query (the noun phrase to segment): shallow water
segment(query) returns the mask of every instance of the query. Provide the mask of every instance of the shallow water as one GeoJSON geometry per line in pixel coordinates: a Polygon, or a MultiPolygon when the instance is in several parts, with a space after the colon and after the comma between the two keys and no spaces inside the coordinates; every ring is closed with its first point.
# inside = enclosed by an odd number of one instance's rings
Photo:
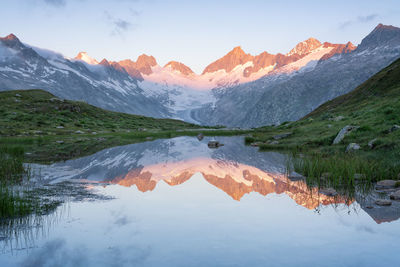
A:
{"type": "Polygon", "coordinates": [[[34,170],[51,183],[73,179],[88,180],[87,186],[94,191],[114,198],[110,200],[68,202],[52,214],[38,218],[32,223],[33,227],[8,236],[4,230],[0,239],[0,266],[218,266],[397,266],[399,260],[400,216],[398,206],[366,208],[370,203],[369,196],[356,195],[355,199],[348,199],[344,196],[330,197],[318,193],[316,188],[308,188],[303,181],[289,181],[285,175],[286,157],[277,153],[259,153],[256,148],[245,146],[241,137],[218,137],[226,145],[215,150],[207,147],[208,137],[201,141],[191,137],[180,137],[172,139],[154,141],[108,149],[87,157],[47,166],[33,165],[34,170]]]}

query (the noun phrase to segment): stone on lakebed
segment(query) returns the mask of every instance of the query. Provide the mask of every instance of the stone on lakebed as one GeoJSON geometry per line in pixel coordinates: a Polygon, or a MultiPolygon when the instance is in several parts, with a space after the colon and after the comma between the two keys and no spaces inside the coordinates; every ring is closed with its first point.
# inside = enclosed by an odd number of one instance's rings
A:
{"type": "Polygon", "coordinates": [[[336,196],[338,194],[336,190],[332,188],[322,188],[324,189],[320,189],[320,193],[321,193],[327,196],[336,196]]]}
{"type": "Polygon", "coordinates": [[[395,192],[390,195],[390,199],[395,200],[400,200],[400,190],[399,190],[395,192]]]}
{"type": "Polygon", "coordinates": [[[376,205],[383,206],[390,206],[392,203],[392,201],[385,199],[377,199],[375,202],[376,205]]]}
{"type": "Polygon", "coordinates": [[[393,180],[380,180],[382,181],[378,181],[376,185],[376,189],[378,190],[382,189],[386,189],[395,188],[396,184],[399,181],[393,180]]]}

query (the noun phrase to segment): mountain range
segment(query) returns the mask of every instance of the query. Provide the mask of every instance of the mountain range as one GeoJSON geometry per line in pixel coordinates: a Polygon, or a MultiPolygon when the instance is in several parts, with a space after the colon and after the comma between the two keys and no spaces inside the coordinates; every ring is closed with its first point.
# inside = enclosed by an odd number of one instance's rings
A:
{"type": "MultiPolygon", "coordinates": [[[[193,72],[191,68],[180,62],[170,61],[163,67],[159,65],[154,57],[144,54],[140,55],[135,62],[129,59],[116,62],[111,62],[116,69],[124,69],[130,76],[139,80],[144,80],[171,86],[171,85],[186,86],[195,89],[204,90],[222,87],[231,87],[239,84],[256,80],[266,75],[274,73],[289,73],[298,70],[313,61],[323,59],[325,60],[337,54],[349,53],[356,48],[351,42],[344,44],[332,44],[327,42],[322,43],[314,38],[310,38],[298,44],[288,54],[270,54],[265,51],[255,56],[248,54],[239,46],[234,48],[224,56],[208,65],[200,75],[193,72]]],[[[104,59],[100,62],[90,56],[85,52],[80,52],[74,59],[83,61],[88,64],[93,65],[103,64],[104,59]]]]}
{"type": "Polygon", "coordinates": [[[236,47],[224,56],[208,65],[201,74],[196,74],[187,66],[181,62],[171,61],[162,67],[153,56],[143,54],[135,61],[128,59],[116,62],[105,59],[98,61],[82,51],[74,58],[67,58],[58,53],[25,44],[12,34],[0,39],[0,90],[41,88],[48,91],[59,97],[84,101],[97,106],[111,110],[162,118],[176,118],[191,122],[207,125],[224,125],[232,127],[254,127],[279,123],[300,118],[313,110],[326,101],[350,91],[400,56],[400,28],[379,24],[370,34],[363,39],[360,45],[356,46],[349,42],[345,44],[322,43],[314,38],[310,38],[298,44],[286,54],[271,54],[264,52],[254,56],[245,52],[241,47],[236,47]]]}

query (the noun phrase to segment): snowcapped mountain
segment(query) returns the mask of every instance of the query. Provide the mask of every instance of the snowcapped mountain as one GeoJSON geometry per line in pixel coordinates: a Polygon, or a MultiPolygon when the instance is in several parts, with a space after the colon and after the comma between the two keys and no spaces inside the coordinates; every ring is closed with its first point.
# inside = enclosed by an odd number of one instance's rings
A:
{"type": "Polygon", "coordinates": [[[80,52],[75,58],[75,59],[84,61],[85,62],[92,65],[96,65],[100,63],[99,62],[93,58],[88,55],[87,52],[80,52]]]}
{"type": "MultiPolygon", "coordinates": [[[[145,97],[142,90],[138,85],[138,80],[133,78],[127,74],[125,70],[121,71],[104,61],[94,65],[85,62],[81,60],[69,60],[59,54],[46,50],[31,47],[22,43],[15,35],[11,35],[0,39],[0,90],[41,88],[50,92],[62,98],[85,101],[91,104],[107,109],[158,117],[166,117],[171,116],[170,111],[153,98],[145,97]]],[[[89,56],[81,55],[83,59],[89,59],[89,56]]]]}
{"type": "Polygon", "coordinates": [[[186,76],[193,75],[194,73],[189,67],[180,62],[174,61],[170,61],[163,67],[166,68],[170,68],[170,71],[175,71],[182,74],[186,76]]]}
{"type": "MultiPolygon", "coordinates": [[[[124,68],[131,77],[164,86],[176,86],[189,89],[206,90],[224,87],[226,88],[253,81],[267,75],[282,72],[289,73],[316,62],[322,58],[327,59],[337,54],[352,52],[356,47],[349,42],[348,44],[333,44],[326,42],[322,44],[314,38],[310,38],[301,42],[286,55],[280,54],[275,55],[264,52],[255,56],[245,53],[240,46],[236,47],[231,51],[221,58],[208,65],[201,74],[196,74],[187,66],[181,62],[173,61],[168,62],[164,67],[160,66],[154,57],[143,54],[138,57],[136,62],[128,59],[117,62],[111,62],[116,66],[124,68]]],[[[92,58],[85,52],[80,52],[76,58],[92,65],[98,64],[97,60],[92,58]]]]}
{"type": "Polygon", "coordinates": [[[363,39],[360,45],[356,48],[350,43],[343,45],[332,45],[327,43],[320,45],[313,40],[309,46],[312,52],[307,54],[306,44],[299,45],[289,53],[289,57],[302,56],[302,58],[278,68],[269,74],[255,81],[243,84],[228,89],[214,89],[217,98],[216,102],[193,112],[195,117],[203,123],[216,124],[222,124],[230,126],[253,127],[276,124],[301,118],[325,102],[350,91],[396,59],[400,57],[400,29],[392,26],[385,26],[380,24],[367,36],[363,39]]]}
{"type": "Polygon", "coordinates": [[[314,38],[310,38],[298,44],[286,54],[271,54],[264,52],[257,55],[247,54],[240,46],[236,47],[224,56],[208,65],[201,74],[196,74],[187,66],[181,62],[171,61],[161,67],[153,56],[142,54],[135,61],[128,59],[120,61],[98,60],[91,57],[85,52],[81,52],[74,59],[69,59],[57,53],[23,44],[14,34],[0,39],[0,90],[42,88],[62,98],[85,101],[96,106],[112,110],[155,117],[179,118],[190,122],[210,125],[221,124],[229,126],[251,127],[279,123],[300,118],[324,102],[349,91],[400,56],[400,28],[380,24],[366,37],[358,47],[349,42],[345,44],[322,43],[314,38]]]}
{"type": "Polygon", "coordinates": [[[142,75],[153,73],[153,68],[157,65],[154,57],[143,55],[138,58],[137,62],[114,62],[104,59],[99,62],[84,52],[79,53],[74,59],[68,59],[60,54],[51,51],[33,47],[22,43],[16,36],[12,34],[0,39],[0,90],[41,88],[48,91],[59,97],[64,98],[83,101],[106,109],[155,117],[176,118],[186,119],[194,122],[185,114],[188,107],[199,107],[204,104],[212,102],[214,98],[210,92],[206,93],[182,86],[177,86],[154,83],[150,81],[144,81],[142,75]]]}

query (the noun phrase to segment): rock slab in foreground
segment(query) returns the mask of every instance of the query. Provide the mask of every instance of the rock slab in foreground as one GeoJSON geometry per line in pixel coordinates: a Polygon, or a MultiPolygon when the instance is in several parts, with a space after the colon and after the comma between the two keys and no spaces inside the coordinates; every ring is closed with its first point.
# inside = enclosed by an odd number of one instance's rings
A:
{"type": "Polygon", "coordinates": [[[347,125],[340,130],[338,134],[334,140],[332,144],[337,144],[341,142],[347,134],[348,134],[352,131],[359,128],[360,127],[356,126],[347,125]]]}

